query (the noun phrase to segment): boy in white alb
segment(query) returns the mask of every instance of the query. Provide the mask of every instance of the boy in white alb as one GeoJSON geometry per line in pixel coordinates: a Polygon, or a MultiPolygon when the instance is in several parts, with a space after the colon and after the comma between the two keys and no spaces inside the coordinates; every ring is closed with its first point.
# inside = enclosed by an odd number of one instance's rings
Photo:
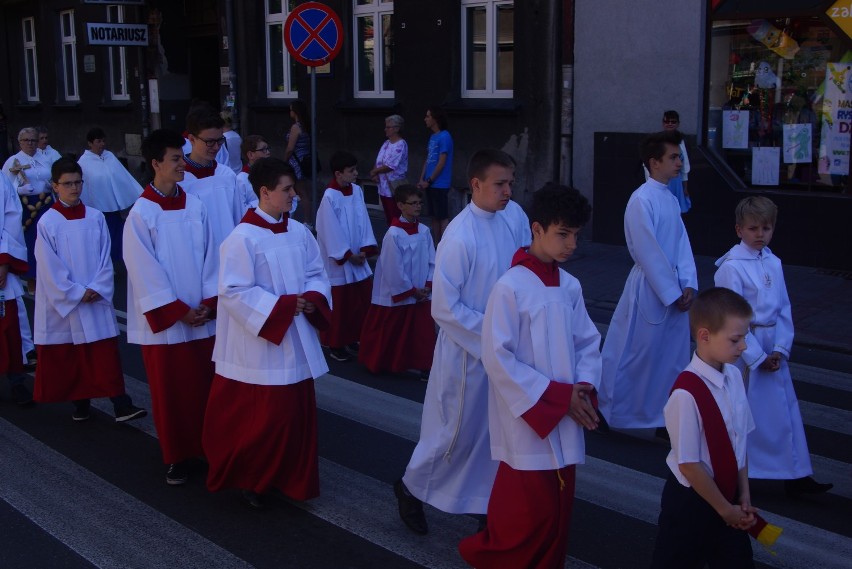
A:
{"type": "Polygon", "coordinates": [[[741,200],[736,209],[736,232],[741,241],[716,262],[718,269],[714,277],[715,285],[728,288],[740,294],[751,304],[754,314],[746,340],[747,347],[738,363],[747,381],[748,396],[757,429],[748,438],[749,473],[752,478],[785,480],[785,491],[790,495],[827,492],[833,484],[819,484],[811,476],[813,471],[801,416],[788,365],[794,334],[790,301],[787,293],[781,262],[768,247],[773,235],[778,209],[771,200],[760,195],[741,200]]]}
{"type": "Polygon", "coordinates": [[[154,421],[167,469],[166,482],[171,485],[183,485],[188,477],[188,460],[202,455],[201,433],[207,400],[215,369],[211,359],[214,343],[218,253],[205,206],[198,197],[185,193],[178,184],[183,178],[185,164],[181,150],[182,138],[178,133],[157,129],[142,143],[144,160],[154,169],[154,179],[131,209],[124,227],[124,259],[128,273],[128,342],[140,344],[151,393],[154,421]]]}
{"type": "Polygon", "coordinates": [[[214,249],[218,247],[240,220],[244,210],[237,192],[236,175],[227,163],[218,163],[216,159],[217,152],[225,142],[223,134],[223,119],[217,114],[211,114],[203,107],[187,115],[188,138],[191,145],[191,152],[184,156],[185,164],[185,176],[181,187],[189,194],[195,195],[205,204],[214,238],[214,249]]]}
{"type": "Polygon", "coordinates": [[[366,207],[362,188],[354,183],[357,178],[357,158],[348,152],[337,152],[329,159],[334,178],[325,191],[318,210],[316,221],[317,238],[327,274],[332,286],[333,306],[332,321],[328,329],[320,333],[322,344],[329,347],[329,356],[336,361],[349,361],[351,357],[345,348],[357,353],[364,318],[369,307],[372,290],[372,271],[366,259],[378,254],[378,248],[366,207]]]}
{"type": "Polygon", "coordinates": [[[371,305],[365,318],[361,333],[361,347],[358,358],[372,373],[417,370],[424,372],[430,368],[436,340],[435,323],[431,316],[431,288],[434,269],[435,249],[429,228],[418,221],[423,202],[423,191],[410,184],[398,185],[394,192],[394,202],[401,212],[400,216],[393,219],[384,237],[381,252],[376,267],[371,305]]]}
{"type": "Polygon", "coordinates": [[[423,410],[420,438],[402,478],[394,486],[401,519],[414,532],[424,534],[428,529],[421,501],[449,513],[485,514],[498,465],[491,457],[487,417],[488,391],[487,378],[481,360],[481,332],[487,297],[497,279],[509,268],[514,251],[532,242],[526,214],[511,200],[515,161],[503,151],[487,149],[476,152],[471,159],[468,169],[473,201],[448,225],[437,250],[432,293],[432,315],[439,329],[423,410]],[[509,215],[504,211],[511,207],[518,208],[509,215]]]}
{"type": "Polygon", "coordinates": [[[478,568],[524,567],[542,569],[564,568],[573,502],[576,465],[585,461],[583,428],[596,429],[598,421],[593,395],[600,378],[600,334],[587,313],[579,281],[558,267],[574,253],[580,228],[588,221],[591,210],[587,200],[576,190],[550,183],[533,195],[531,214],[533,241],[531,247],[517,250],[510,269],[496,282],[489,297],[482,327],[482,360],[488,375],[488,417],[492,458],[500,463],[489,500],[486,529],[460,542],[459,551],[467,563],[478,568]]]}
{"type": "Polygon", "coordinates": [[[124,422],[145,416],[147,411],[134,406],[126,393],[118,348],[118,329],[112,302],[114,290],[113,267],[110,255],[110,239],[103,214],[99,210],[86,207],[81,201],[83,186],[83,173],[79,164],[70,158],[61,158],[52,165],[53,189],[59,198],[38,222],[35,255],[38,262],[34,322],[35,341],[40,361],[36,371],[34,397],[39,402],[73,401],[76,409],[72,417],[76,422],[89,419],[90,397],[108,397],[112,400],[116,422],[124,422]]]}
{"type": "Polygon", "coordinates": [[[276,158],[264,158],[253,164],[249,177],[260,201],[258,208],[250,210],[221,247],[217,336],[213,357],[217,368],[206,413],[203,443],[210,464],[207,485],[211,491],[239,487],[251,507],[263,508],[263,495],[274,488],[294,500],[302,501],[319,496],[316,401],[313,380],[329,371],[316,332],[329,324],[331,292],[315,238],[301,223],[289,219],[296,177],[290,165],[276,158]]]}
{"type": "MultiPolygon", "coordinates": [[[[651,177],[631,195],[625,210],[624,225],[627,247],[635,263],[628,277],[622,294],[611,321],[602,351],[602,373],[599,397],[600,411],[610,426],[620,428],[659,428],[664,425],[663,410],[672,381],[688,362],[690,341],[687,314],[697,287],[697,274],[691,249],[677,201],[666,185],[681,169],[680,147],[681,135],[676,131],[665,131],[647,136],[640,147],[643,161],[651,177]]],[[[661,428],[657,433],[664,436],[661,428]]]]}

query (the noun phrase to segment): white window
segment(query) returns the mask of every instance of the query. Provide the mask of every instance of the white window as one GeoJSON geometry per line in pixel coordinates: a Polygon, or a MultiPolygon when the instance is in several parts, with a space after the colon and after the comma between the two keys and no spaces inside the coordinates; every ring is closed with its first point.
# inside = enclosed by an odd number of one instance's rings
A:
{"type": "Polygon", "coordinates": [[[265,29],[267,61],[267,97],[272,98],[281,98],[290,99],[298,97],[298,92],[293,82],[295,63],[291,58],[285,46],[283,35],[284,23],[289,13],[295,6],[295,0],[265,0],[265,29]]]}
{"type": "Polygon", "coordinates": [[[22,20],[25,81],[26,97],[26,101],[39,101],[38,76],[36,46],[36,42],[34,30],[34,20],[31,16],[22,20]]]}
{"type": "Polygon", "coordinates": [[[61,45],[62,54],[61,56],[65,99],[66,101],[75,101],[79,100],[77,67],[76,50],[76,41],[74,23],[74,10],[66,10],[59,13],[60,19],[61,45]]]}
{"type": "Polygon", "coordinates": [[[509,98],[513,96],[514,54],[514,2],[502,0],[462,0],[462,97],[473,97],[509,98]]]}
{"type": "MultiPolygon", "coordinates": [[[[111,100],[129,100],[128,80],[126,56],[126,47],[108,47],[109,74],[109,92],[111,100]]],[[[107,21],[111,23],[124,23],[124,6],[116,5],[109,5],[107,8],[107,21]]]]}
{"type": "Polygon", "coordinates": [[[353,0],[353,8],[354,24],[353,29],[355,69],[354,78],[354,97],[389,98],[394,97],[394,84],[393,71],[394,55],[393,0],[353,0]]]}

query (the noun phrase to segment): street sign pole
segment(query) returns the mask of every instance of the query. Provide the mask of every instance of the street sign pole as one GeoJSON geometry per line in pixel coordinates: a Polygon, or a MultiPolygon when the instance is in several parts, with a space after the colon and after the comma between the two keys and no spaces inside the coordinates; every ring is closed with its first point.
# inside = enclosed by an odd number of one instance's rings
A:
{"type": "Polygon", "coordinates": [[[316,224],[316,214],[318,209],[317,172],[317,167],[318,161],[316,149],[317,132],[316,127],[316,67],[310,67],[311,112],[311,170],[311,213],[312,217],[310,221],[316,224]]]}

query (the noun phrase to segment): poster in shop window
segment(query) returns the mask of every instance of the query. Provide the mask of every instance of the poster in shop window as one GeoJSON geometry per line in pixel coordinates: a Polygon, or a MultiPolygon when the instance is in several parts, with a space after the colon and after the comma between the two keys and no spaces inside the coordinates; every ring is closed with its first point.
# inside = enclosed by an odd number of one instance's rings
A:
{"type": "Polygon", "coordinates": [[[724,110],[723,115],[722,136],[723,148],[730,149],[743,149],[748,148],[748,137],[749,111],[741,110],[724,110]]]}
{"type": "Polygon", "coordinates": [[[812,125],[808,123],[801,124],[783,124],[783,162],[788,164],[801,163],[810,163],[812,160],[812,125]]]}
{"type": "Polygon", "coordinates": [[[752,185],[760,185],[775,186],[779,184],[780,159],[780,147],[756,147],[752,149],[752,185]]]}
{"type": "Polygon", "coordinates": [[[845,175],[849,174],[850,130],[852,123],[852,64],[839,62],[828,62],[826,66],[821,132],[818,167],[819,174],[845,175]]]}

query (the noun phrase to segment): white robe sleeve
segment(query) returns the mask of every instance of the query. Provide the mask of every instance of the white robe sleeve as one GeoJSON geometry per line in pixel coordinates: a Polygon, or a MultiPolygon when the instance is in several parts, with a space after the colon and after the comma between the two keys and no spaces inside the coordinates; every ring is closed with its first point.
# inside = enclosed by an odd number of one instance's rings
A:
{"type": "MultiPolygon", "coordinates": [[[[717,270],[714,276],[714,284],[719,287],[727,288],[744,297],[744,288],[742,282],[742,278],[737,269],[731,262],[723,262],[717,270]]],[[[748,331],[745,338],[746,344],[746,349],[742,354],[742,360],[748,368],[755,369],[769,356],[763,350],[759,342],[752,332],[748,331]]]]}
{"type": "Polygon", "coordinates": [[[251,334],[257,337],[279,299],[279,297],[258,285],[255,276],[255,252],[250,239],[245,235],[233,233],[220,246],[219,298],[218,309],[227,311],[230,317],[251,334]]]}
{"type": "Polygon", "coordinates": [[[484,314],[465,305],[462,298],[462,287],[472,285],[467,282],[470,276],[470,261],[464,244],[455,239],[443,242],[439,253],[441,262],[436,264],[433,281],[431,314],[441,330],[448,335],[450,339],[475,358],[480,360],[482,342],[481,333],[484,314]]]}
{"type": "Polygon", "coordinates": [[[600,333],[588,314],[581,290],[574,298],[574,305],[572,309],[572,338],[575,354],[575,383],[584,382],[591,384],[596,390],[600,390],[602,363],[600,351],[601,343],[600,333]]]}
{"type": "Polygon", "coordinates": [[[201,273],[202,281],[202,300],[204,300],[216,297],[218,293],[218,279],[220,259],[220,254],[219,247],[215,245],[213,228],[210,222],[207,210],[203,208],[201,217],[204,230],[206,235],[205,242],[205,249],[201,273]]]}
{"type": "Polygon", "coordinates": [[[37,226],[37,238],[35,244],[34,253],[37,264],[37,274],[39,286],[44,287],[45,297],[62,318],[66,318],[79,305],[86,291],[86,286],[72,281],[69,269],[58,255],[56,249],[56,237],[50,230],[50,223],[39,222],[37,226]]]}
{"type": "Polygon", "coordinates": [[[99,248],[99,257],[98,270],[89,283],[86,283],[85,287],[98,293],[103,298],[98,300],[98,302],[105,300],[112,306],[114,291],[114,269],[110,253],[111,249],[111,241],[107,227],[103,215],[97,215],[100,233],[98,246],[99,248]]]}
{"type": "Polygon", "coordinates": [[[0,182],[3,202],[3,210],[2,231],[0,231],[0,254],[6,254],[21,261],[27,261],[27,252],[21,222],[21,210],[20,201],[12,184],[4,177],[0,177],[0,182]]]}
{"type": "MultiPolygon", "coordinates": [[[[377,246],[377,241],[373,232],[371,222],[367,211],[363,193],[360,193],[360,203],[356,202],[358,209],[358,215],[360,219],[361,235],[359,239],[360,248],[377,246]]],[[[361,251],[355,251],[352,253],[357,253],[361,251]]]]}
{"type": "Polygon", "coordinates": [[[306,229],[304,230],[305,238],[306,261],[305,272],[305,291],[312,291],[320,293],[325,297],[329,308],[332,308],[331,288],[317,242],[311,232],[306,229]]]}
{"type": "Polygon", "coordinates": [[[684,182],[688,181],[688,174],[690,171],[690,164],[686,148],[685,141],[681,141],[680,146],[681,153],[682,157],[682,167],[680,172],[681,178],[684,182]]]}
{"type": "Polygon", "coordinates": [[[628,202],[624,218],[625,235],[630,248],[630,252],[635,262],[642,270],[646,279],[657,297],[664,306],[669,306],[679,299],[682,293],[678,276],[673,270],[665,253],[662,249],[656,237],[650,211],[642,199],[634,198],[628,202]]]}
{"type": "MultiPolygon", "coordinates": [[[[318,209],[316,219],[316,226],[318,237],[323,243],[326,253],[331,260],[335,261],[343,259],[346,254],[350,249],[349,239],[343,229],[334,207],[333,200],[329,195],[327,190],[318,209]]],[[[358,251],[352,251],[353,255],[358,251]]]]}
{"type": "Polygon", "coordinates": [[[794,329],[791,310],[791,305],[783,275],[783,270],[779,269],[777,276],[777,281],[779,288],[779,294],[781,306],[776,321],[776,335],[773,350],[783,354],[786,359],[789,359],[794,336],[794,329]]]}
{"type": "Polygon", "coordinates": [[[427,282],[431,282],[434,278],[435,260],[435,248],[431,234],[431,231],[426,233],[426,237],[429,249],[429,265],[427,277],[427,282]]]}
{"type": "MultiPolygon", "coordinates": [[[[536,404],[549,386],[551,379],[516,358],[521,326],[518,308],[514,291],[499,282],[493,288],[489,298],[482,324],[482,361],[488,375],[489,383],[499,397],[504,401],[514,418],[518,418],[536,404]]],[[[531,333],[536,336],[533,329],[531,333]]]]}
{"type": "MultiPolygon", "coordinates": [[[[128,277],[132,284],[143,314],[171,303],[178,299],[170,281],[168,273],[158,261],[150,231],[141,215],[131,210],[124,227],[123,236],[123,258],[127,267],[128,277]]],[[[212,241],[212,235],[208,239],[212,241]]]]}

